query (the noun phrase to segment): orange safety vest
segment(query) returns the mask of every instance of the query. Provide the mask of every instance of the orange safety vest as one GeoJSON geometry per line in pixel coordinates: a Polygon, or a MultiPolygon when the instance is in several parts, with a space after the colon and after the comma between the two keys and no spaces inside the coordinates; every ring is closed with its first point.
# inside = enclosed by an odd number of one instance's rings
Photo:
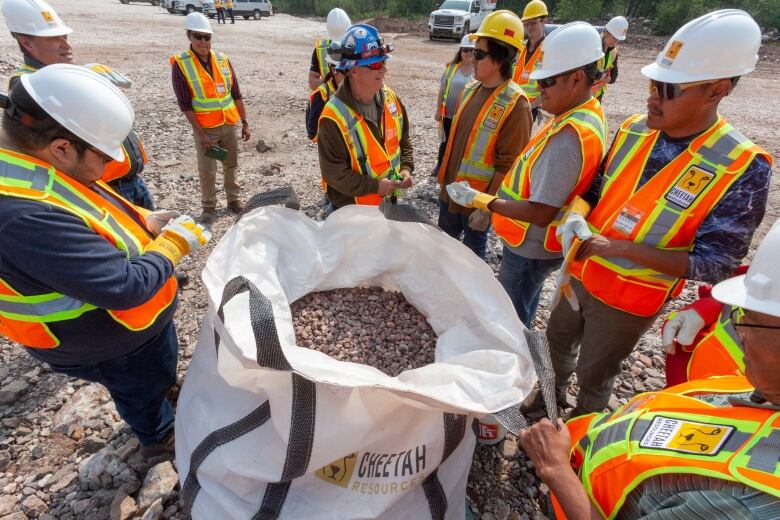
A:
{"type": "MultiPolygon", "coordinates": [[[[389,177],[394,178],[399,174],[401,156],[400,145],[403,126],[403,116],[397,95],[386,85],[383,89],[384,95],[384,106],[381,129],[383,143],[377,140],[363,116],[356,112],[336,96],[332,96],[324,108],[320,117],[320,121],[324,118],[332,120],[339,128],[350,155],[352,171],[357,174],[368,175],[377,180],[389,177]]],[[[375,193],[355,197],[355,204],[378,206],[382,201],[382,197],[375,193]]],[[[323,179],[323,190],[327,189],[323,179]]]]}
{"type": "Polygon", "coordinates": [[[225,54],[211,50],[210,57],[212,74],[210,75],[201,64],[199,59],[190,49],[178,55],[170,56],[170,65],[178,64],[187,81],[191,91],[193,111],[200,126],[204,128],[212,128],[224,125],[235,125],[239,119],[239,114],[231,93],[235,80],[232,73],[229,60],[225,54]]]}
{"type": "MultiPolygon", "coordinates": [[[[745,171],[757,155],[762,155],[771,163],[771,157],[761,148],[750,141],[719,116],[715,124],[693,140],[686,149],[637,190],[644,166],[661,132],[647,128],[644,115],[640,114],[628,118],[620,128],[607,159],[599,201],[587,219],[592,231],[611,238],[626,239],[669,251],[690,251],[694,248],[696,231],[711,211],[732,185],[745,171]]],[[[660,310],[668,299],[675,297],[681,292],[685,280],[659,272],[624,258],[593,256],[584,261],[573,261],[571,272],[593,296],[610,306],[638,316],[652,316],[660,310]]]]}
{"type": "MultiPolygon", "coordinates": [[[[569,125],[577,134],[579,139],[582,162],[577,182],[553,221],[547,226],[544,247],[549,252],[561,252],[563,248],[556,237],[557,227],[574,198],[588,190],[606,151],[606,123],[601,105],[595,98],[591,97],[588,101],[548,121],[544,127],[532,138],[514,164],[498,191],[497,198],[505,200],[530,200],[533,166],[543,151],[549,139],[569,125]]],[[[497,235],[509,245],[515,247],[521,245],[525,240],[530,223],[509,218],[494,212],[492,216],[492,222],[497,235]]]]}
{"type": "MultiPolygon", "coordinates": [[[[105,182],[110,182],[114,180],[119,179],[133,172],[134,173],[140,172],[143,167],[149,160],[144,148],[142,141],[132,129],[129,134],[122,144],[122,149],[124,156],[124,161],[112,161],[106,166],[103,177],[100,179],[105,182]]],[[[20,77],[24,75],[36,72],[38,69],[26,64],[24,64],[16,69],[12,77],[20,77]]]]}
{"type": "MultiPolygon", "coordinates": [[[[32,200],[51,205],[76,215],[89,227],[131,258],[141,255],[153,239],[150,231],[137,222],[146,222],[142,210],[128,203],[101,180],[97,184],[124,204],[124,210],[131,212],[138,221],[96,193],[44,162],[29,156],[0,148],[0,195],[32,200]]],[[[60,341],[49,328],[47,323],[76,319],[83,314],[98,308],[70,296],[54,292],[34,295],[24,295],[15,290],[7,281],[0,279],[0,334],[27,347],[50,348],[59,346],[60,341]]],[[[143,330],[151,326],[160,314],[175,301],[177,286],[176,280],[172,275],[161,288],[146,302],[134,308],[123,310],[104,310],[115,320],[131,331],[143,330]]]]}
{"type": "MultiPolygon", "coordinates": [[[[676,473],[700,475],[739,483],[780,498],[780,467],[778,463],[780,435],[780,410],[748,406],[714,406],[694,397],[705,394],[738,394],[752,392],[753,388],[744,376],[729,376],[688,382],[662,391],[639,394],[613,413],[595,413],[574,418],[567,423],[572,439],[572,463],[593,503],[607,519],[615,518],[629,494],[645,480],[655,475],[676,473]]],[[[558,518],[566,518],[557,501],[553,499],[558,518]]]]}
{"type": "MultiPolygon", "coordinates": [[[[699,343],[694,346],[687,368],[687,376],[689,380],[701,379],[715,376],[736,375],[743,375],[745,371],[744,354],[744,348],[741,340],[731,319],[732,311],[736,308],[729,305],[724,305],[718,320],[711,326],[699,343]]],[[[740,308],[737,315],[741,317],[744,313],[740,308]]]]}
{"type": "MultiPolygon", "coordinates": [[[[468,181],[471,187],[482,192],[486,191],[495,173],[495,146],[504,123],[518,101],[525,96],[521,88],[510,79],[495,88],[482,107],[470,132],[463,156],[461,157],[455,182],[468,181]]],[[[481,86],[481,82],[473,81],[465,86],[458,101],[458,108],[452,123],[450,136],[457,135],[461,117],[466,107],[481,86]]],[[[438,182],[444,186],[446,173],[451,156],[452,147],[455,140],[452,136],[448,141],[443,160],[439,169],[438,182]]]]}
{"type": "MultiPolygon", "coordinates": [[[[337,86],[332,78],[331,79],[322,83],[318,88],[311,92],[309,99],[309,110],[312,107],[315,97],[319,96],[325,104],[327,103],[332,96],[337,91],[337,86]]],[[[312,140],[313,144],[317,142],[317,137],[316,134],[312,140]]]]}
{"type": "Polygon", "coordinates": [[[523,46],[514,65],[513,77],[513,81],[522,88],[531,103],[537,99],[540,95],[541,91],[536,80],[530,79],[530,74],[534,71],[541,59],[543,54],[542,47],[542,41],[531,55],[526,62],[526,58],[528,50],[527,44],[523,46]]]}
{"type": "Polygon", "coordinates": [[[329,70],[327,59],[327,49],[331,42],[330,39],[325,38],[317,41],[315,45],[315,50],[319,72],[321,78],[325,78],[329,70]]]}

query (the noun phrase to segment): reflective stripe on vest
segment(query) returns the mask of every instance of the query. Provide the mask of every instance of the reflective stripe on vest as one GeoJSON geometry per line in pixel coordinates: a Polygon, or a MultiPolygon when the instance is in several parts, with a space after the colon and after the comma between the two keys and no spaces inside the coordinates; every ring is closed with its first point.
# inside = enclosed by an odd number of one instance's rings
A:
{"type": "Polygon", "coordinates": [[[780,498],[780,412],[771,409],[743,406],[716,407],[693,397],[702,394],[733,394],[749,392],[754,389],[743,376],[735,376],[691,382],[662,391],[638,395],[613,413],[593,414],[571,420],[573,460],[584,486],[592,501],[606,518],[615,518],[630,493],[646,479],[659,474],[679,473],[696,474],[741,483],[780,498]]]}
{"type": "Polygon", "coordinates": [[[513,81],[521,87],[530,102],[534,101],[540,96],[541,92],[536,80],[531,79],[530,75],[536,68],[542,55],[542,43],[540,43],[530,57],[526,63],[525,59],[528,51],[527,45],[523,46],[514,65],[513,77],[513,81]]]}
{"type": "MultiPolygon", "coordinates": [[[[607,72],[612,69],[617,58],[617,47],[613,47],[607,54],[598,61],[597,68],[603,72],[607,72]]],[[[607,90],[607,80],[596,81],[592,86],[592,94],[596,97],[603,95],[607,90]]]]}
{"type": "MultiPolygon", "coordinates": [[[[446,68],[442,80],[442,100],[440,108],[440,113],[443,120],[446,115],[446,103],[451,86],[451,82],[454,76],[461,67],[461,62],[457,63],[449,63],[446,68]]],[[[440,120],[440,125],[442,124],[440,120]]]]}
{"type": "MultiPolygon", "coordinates": [[[[734,182],[741,176],[756,156],[762,154],[771,165],[771,157],[721,118],[710,128],[694,139],[686,150],[671,161],[640,188],[635,189],[660,132],[646,128],[644,115],[636,115],[625,121],[615,138],[606,163],[599,201],[588,217],[591,230],[608,237],[626,239],[669,251],[689,251],[693,248],[697,229],[734,182]]],[[[667,300],[678,295],[685,280],[664,274],[624,258],[594,256],[584,261],[577,261],[572,264],[572,273],[594,297],[615,308],[640,316],[651,316],[657,313],[667,300]]]]}
{"type": "MultiPolygon", "coordinates": [[[[714,376],[741,375],[745,372],[744,355],[744,350],[741,339],[737,332],[731,319],[731,313],[736,308],[725,304],[718,319],[695,347],[691,355],[687,368],[687,375],[689,380],[700,379],[714,376]]],[[[745,312],[737,308],[737,316],[741,317],[745,312]]]]}
{"type": "MultiPolygon", "coordinates": [[[[337,88],[333,79],[324,82],[309,95],[309,108],[310,110],[316,96],[319,96],[325,105],[335,92],[337,88]]],[[[317,134],[312,139],[313,144],[317,142],[317,134]]],[[[323,191],[325,188],[324,179],[323,181],[323,191]]]]}
{"type": "Polygon", "coordinates": [[[20,77],[24,75],[36,72],[38,69],[26,64],[23,64],[16,69],[11,77],[20,77]]]}
{"type": "MultiPolygon", "coordinates": [[[[326,118],[334,121],[341,131],[342,136],[350,154],[352,171],[357,174],[368,175],[377,180],[398,174],[401,160],[400,142],[403,125],[403,116],[396,94],[388,87],[384,87],[384,106],[381,129],[384,139],[382,144],[376,139],[366,120],[336,96],[332,96],[324,108],[319,120],[326,118]]],[[[356,204],[367,205],[379,205],[383,198],[375,193],[355,197],[356,204]]]]}
{"type": "MultiPolygon", "coordinates": [[[[146,245],[152,242],[151,233],[139,224],[145,218],[130,203],[125,204],[124,209],[134,215],[138,221],[96,193],[57,171],[53,167],[31,157],[7,150],[0,150],[0,195],[39,201],[69,212],[83,220],[85,224],[131,258],[142,254],[146,245]]],[[[0,333],[28,347],[50,348],[58,346],[60,342],[47,327],[46,323],[74,319],[86,312],[97,308],[92,305],[59,293],[50,293],[34,295],[22,295],[5,281],[0,279],[0,333]]],[[[153,324],[159,314],[174,301],[176,293],[176,280],[171,276],[163,287],[145,303],[132,309],[118,311],[106,310],[110,316],[130,330],[142,330],[153,324]]],[[[100,180],[96,185],[122,203],[123,198],[100,180]]]]}
{"type": "MultiPolygon", "coordinates": [[[[516,160],[509,174],[504,179],[497,193],[498,198],[506,200],[529,200],[531,195],[531,178],[534,163],[538,159],[550,138],[568,125],[576,132],[579,140],[582,163],[577,182],[553,221],[547,226],[544,247],[549,252],[562,252],[562,247],[556,237],[557,226],[574,198],[588,190],[606,151],[606,123],[601,105],[596,99],[591,97],[587,102],[549,121],[531,140],[516,160]]],[[[499,237],[511,246],[516,247],[524,243],[530,223],[508,218],[497,213],[493,213],[492,220],[494,228],[499,237]]]]}
{"type": "MultiPolygon", "coordinates": [[[[521,89],[512,80],[508,80],[495,88],[482,107],[471,130],[456,176],[455,182],[468,181],[471,187],[483,192],[487,190],[495,171],[495,158],[494,153],[495,145],[504,123],[516,104],[524,95],[521,89]]],[[[456,114],[453,119],[450,136],[457,135],[461,115],[472,98],[482,85],[479,81],[473,81],[466,85],[460,97],[456,114]]],[[[439,169],[439,182],[443,185],[455,138],[448,139],[443,161],[439,169]]]]}
{"type": "Polygon", "coordinates": [[[235,124],[239,118],[239,114],[231,93],[234,81],[227,55],[213,51],[210,52],[211,68],[211,76],[204,68],[197,57],[190,49],[178,55],[171,56],[170,61],[171,65],[178,64],[191,90],[193,111],[198,122],[203,128],[213,128],[218,126],[235,124]]]}
{"type": "Polygon", "coordinates": [[[330,43],[330,39],[321,39],[316,42],[315,46],[315,50],[317,59],[317,64],[319,72],[321,78],[325,78],[329,70],[327,59],[327,50],[330,43]]]}
{"type": "Polygon", "coordinates": [[[131,177],[138,174],[142,171],[145,164],[148,163],[148,157],[146,153],[142,142],[135,132],[131,130],[128,136],[122,143],[122,150],[125,158],[122,162],[118,161],[111,161],[106,167],[101,180],[107,183],[127,176],[131,177]]]}

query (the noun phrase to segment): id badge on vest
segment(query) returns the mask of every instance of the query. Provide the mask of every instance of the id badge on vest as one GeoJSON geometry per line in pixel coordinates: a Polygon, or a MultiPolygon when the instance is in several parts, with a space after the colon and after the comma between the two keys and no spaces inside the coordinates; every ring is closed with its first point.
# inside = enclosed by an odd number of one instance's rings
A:
{"type": "Polygon", "coordinates": [[[679,179],[671,189],[665,194],[665,199],[685,209],[689,208],[693,203],[701,194],[714,178],[715,174],[696,166],[691,166],[679,179]]]}
{"type": "Polygon", "coordinates": [[[530,71],[526,70],[524,70],[521,75],[521,78],[527,81],[530,75],[530,71]]]}
{"type": "Polygon", "coordinates": [[[494,104],[490,109],[484,119],[482,123],[483,126],[492,130],[496,129],[496,128],[504,113],[506,107],[503,105],[494,104]]]}
{"type": "Polygon", "coordinates": [[[217,83],[215,86],[217,92],[220,96],[224,96],[226,92],[226,88],[224,84],[222,83],[217,83]]]}
{"type": "Polygon", "coordinates": [[[633,234],[635,229],[644,216],[645,213],[627,202],[621,209],[619,215],[612,225],[612,229],[630,239],[633,234]]]}

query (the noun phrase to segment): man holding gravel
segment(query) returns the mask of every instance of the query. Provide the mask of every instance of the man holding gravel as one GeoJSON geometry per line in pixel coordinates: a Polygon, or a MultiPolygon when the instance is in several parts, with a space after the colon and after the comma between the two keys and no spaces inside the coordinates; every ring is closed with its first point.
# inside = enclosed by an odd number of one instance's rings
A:
{"type": "Polygon", "coordinates": [[[330,46],[329,53],[339,61],[339,69],[348,71],[342,84],[323,109],[319,124],[317,139],[320,167],[327,198],[326,211],[330,212],[350,204],[378,206],[384,199],[394,201],[400,191],[411,187],[414,166],[408,116],[403,105],[395,92],[384,84],[387,62],[393,49],[393,44],[385,44],[377,29],[369,25],[361,24],[350,27],[339,44],[330,46]]]}
{"type": "Polygon", "coordinates": [[[582,240],[571,269],[573,292],[579,302],[578,309],[564,302],[553,309],[547,329],[559,400],[564,403],[569,377],[576,371],[579,390],[574,415],[600,411],[608,405],[615,378],[621,372],[621,364],[667,304],[681,292],[687,278],[712,283],[728,278],[748,252],[751,239],[765,212],[771,175],[771,156],[730,125],[717,111],[721,101],[732,93],[740,76],[754,71],[762,35],[755,21],[742,10],[723,10],[707,14],[683,26],[672,37],[654,62],[641,70],[650,81],[647,114],[636,114],[625,121],[617,133],[606,159],[585,198],[593,210],[570,213],[557,232],[565,252],[576,246],[575,239],[582,240]]]}
{"type": "Polygon", "coordinates": [[[780,250],[780,226],[777,222],[761,244],[747,273],[722,282],[713,288],[713,297],[727,306],[736,306],[744,312],[735,327],[745,346],[746,374],[691,381],[662,391],[640,394],[614,412],[585,415],[556,426],[546,418],[519,435],[519,442],[533,462],[537,474],[551,488],[558,518],[581,519],[587,518],[674,519],[704,518],[759,519],[780,518],[780,412],[780,280],[776,263],[780,250]]]}

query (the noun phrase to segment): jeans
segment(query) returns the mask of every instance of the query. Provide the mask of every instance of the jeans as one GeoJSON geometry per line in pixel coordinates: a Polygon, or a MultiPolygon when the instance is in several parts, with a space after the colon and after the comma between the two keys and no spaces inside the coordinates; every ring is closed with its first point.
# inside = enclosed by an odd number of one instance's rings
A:
{"type": "Polygon", "coordinates": [[[154,204],[152,196],[147,186],[139,175],[135,175],[128,179],[121,178],[111,182],[110,186],[114,189],[127,200],[138,206],[142,207],[148,210],[154,210],[154,204]]]}
{"type": "Polygon", "coordinates": [[[161,442],[174,428],[174,410],[167,398],[167,393],[176,381],[176,371],[178,355],[178,342],[174,324],[172,320],[156,337],[134,352],[109,360],[97,363],[72,366],[52,366],[52,370],[74,377],[101,384],[107,389],[112,397],[120,416],[127,422],[144,447],[161,442]]]}
{"type": "Polygon", "coordinates": [[[439,210],[438,227],[447,234],[457,240],[461,240],[461,236],[463,236],[463,243],[473,251],[478,256],[484,260],[486,256],[487,242],[490,226],[484,231],[477,231],[468,227],[468,219],[469,215],[465,214],[448,212],[449,204],[439,199],[439,210]]]}
{"type": "Polygon", "coordinates": [[[520,256],[510,251],[508,247],[504,246],[502,260],[498,276],[498,280],[507,292],[520,319],[526,327],[531,328],[537,309],[543,284],[548,275],[559,268],[562,263],[562,259],[531,259],[520,256]]]}

